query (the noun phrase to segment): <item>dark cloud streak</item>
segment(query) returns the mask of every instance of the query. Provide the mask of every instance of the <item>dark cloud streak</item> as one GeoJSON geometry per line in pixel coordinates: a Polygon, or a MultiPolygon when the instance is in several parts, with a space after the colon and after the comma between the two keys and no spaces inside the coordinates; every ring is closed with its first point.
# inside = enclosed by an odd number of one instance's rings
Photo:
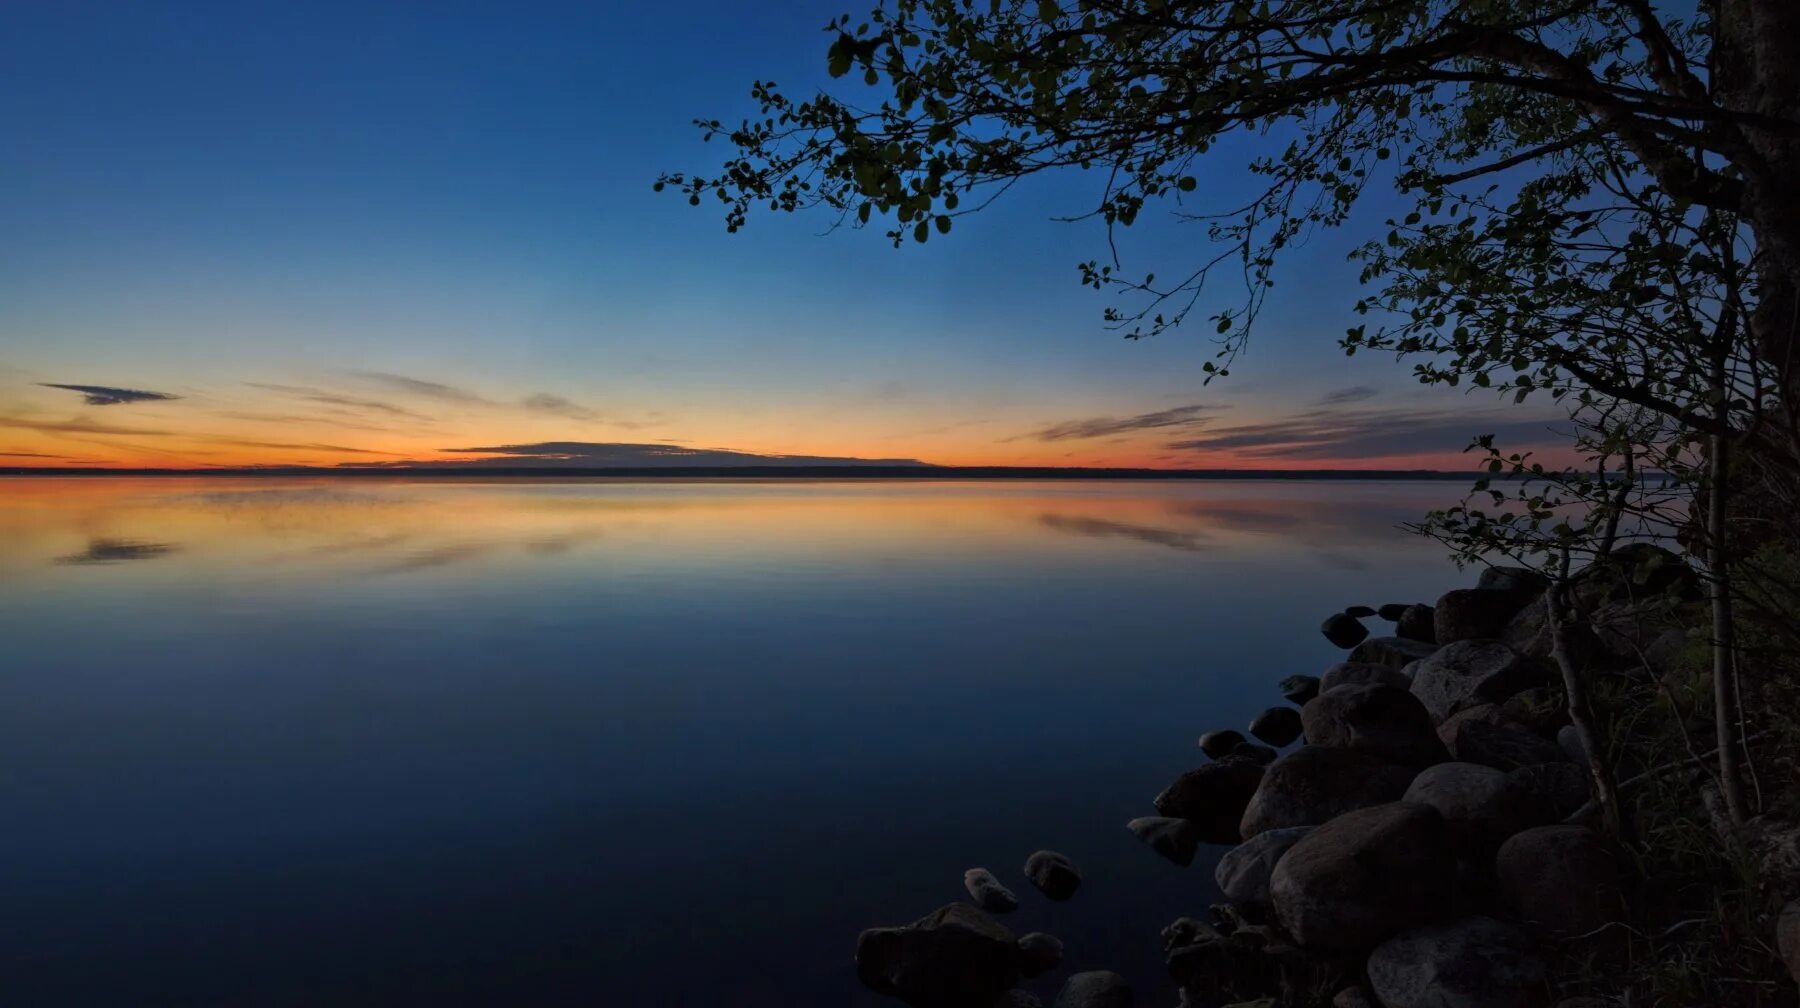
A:
{"type": "Polygon", "coordinates": [[[42,387],[71,391],[82,394],[86,405],[99,406],[118,405],[143,402],[170,401],[180,399],[178,395],[135,389],[94,385],[51,383],[37,383],[42,387]]]}
{"type": "Polygon", "coordinates": [[[1090,418],[1057,423],[1020,436],[1046,442],[1092,438],[1143,430],[1196,425],[1206,422],[1210,415],[1226,407],[1203,404],[1189,404],[1123,418],[1112,417],[1090,418]]]}

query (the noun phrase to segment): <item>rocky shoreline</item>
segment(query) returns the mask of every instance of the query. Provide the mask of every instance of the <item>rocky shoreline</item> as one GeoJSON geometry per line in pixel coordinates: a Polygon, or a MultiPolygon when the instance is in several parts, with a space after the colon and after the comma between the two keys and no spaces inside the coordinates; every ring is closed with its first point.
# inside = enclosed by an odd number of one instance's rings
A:
{"type": "MultiPolygon", "coordinates": [[[[1220,727],[1199,737],[1209,761],[1178,778],[1153,799],[1155,812],[1126,824],[1154,853],[1185,867],[1203,844],[1229,845],[1214,873],[1224,899],[1202,919],[1184,916],[1163,929],[1167,966],[1186,1008],[1330,1005],[1339,1008],[1593,1008],[1616,1003],[1562,981],[1557,968],[1578,945],[1583,955],[1604,956],[1625,919],[1625,867],[1597,826],[1583,753],[1551,662],[1542,576],[1522,568],[1490,568],[1473,588],[1452,589],[1433,603],[1351,607],[1326,619],[1320,630],[1348,655],[1317,675],[1290,675],[1275,687],[1290,704],[1269,707],[1241,732],[1220,727]],[[1370,617],[1393,624],[1390,634],[1370,635],[1370,617]]],[[[1026,1008],[1042,1002],[1018,985],[1057,966],[1062,944],[1042,933],[1017,938],[993,916],[1017,908],[1019,899],[986,869],[970,869],[965,880],[972,904],[954,902],[907,926],[866,930],[857,942],[857,973],[869,987],[917,1006],[1026,1008]]],[[[1691,634],[1670,617],[1668,600],[1692,594],[1694,577],[1672,553],[1635,545],[1571,582],[1593,616],[1575,643],[1592,675],[1642,679],[1666,675],[1691,634]]],[[[1053,1000],[1054,1008],[1128,1008],[1137,1002],[1125,978],[1105,971],[1071,975],[1053,1000]]],[[[1024,875],[1049,899],[1069,899],[1080,882],[1074,866],[1055,852],[1039,852],[1026,863],[1024,875]]],[[[1800,912],[1781,918],[1800,937],[1800,912]]]]}

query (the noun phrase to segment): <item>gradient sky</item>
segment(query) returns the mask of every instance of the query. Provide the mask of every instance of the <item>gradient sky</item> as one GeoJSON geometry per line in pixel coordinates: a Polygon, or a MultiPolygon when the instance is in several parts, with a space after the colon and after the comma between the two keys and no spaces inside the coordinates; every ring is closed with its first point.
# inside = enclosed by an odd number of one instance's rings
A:
{"type": "MultiPolygon", "coordinates": [[[[1126,342],[1102,327],[1104,297],[1079,286],[1075,264],[1105,249],[1096,228],[1053,221],[1092,200],[1091,175],[1036,179],[941,240],[896,251],[876,231],[824,233],[824,217],[764,217],[728,236],[717,212],[649,189],[658,171],[711,169],[724,151],[701,143],[689,120],[749,114],[748,82],[824,83],[824,24],[842,4],[441,3],[436,5],[20,2],[8,3],[0,54],[0,464],[196,466],[474,459],[467,449],[559,442],[620,442],[786,455],[909,458],[948,464],[1312,467],[1465,466],[1468,436],[1495,432],[1512,445],[1546,441],[1544,414],[1418,386],[1391,358],[1345,358],[1335,346],[1358,292],[1348,232],[1320,237],[1285,259],[1252,347],[1230,378],[1203,389],[1200,368],[1214,350],[1205,323],[1146,342],[1126,342]]],[[[1129,272],[1173,272],[1205,251],[1198,228],[1160,220],[1136,227],[1121,249],[1129,272]]],[[[1243,186],[1241,151],[1223,147],[1202,190],[1226,197],[1243,186]]],[[[1375,224],[1392,208],[1375,202],[1361,218],[1375,224]]]]}

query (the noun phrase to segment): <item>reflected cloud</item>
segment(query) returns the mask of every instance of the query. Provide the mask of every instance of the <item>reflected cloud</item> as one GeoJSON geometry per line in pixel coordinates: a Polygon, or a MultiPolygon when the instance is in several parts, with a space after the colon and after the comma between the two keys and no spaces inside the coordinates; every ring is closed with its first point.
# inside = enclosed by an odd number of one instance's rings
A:
{"type": "Polygon", "coordinates": [[[86,550],[80,553],[57,557],[54,562],[59,565],[95,565],[156,558],[172,552],[177,548],[171,544],[122,539],[98,538],[90,541],[86,550]]]}
{"type": "Polygon", "coordinates": [[[1044,513],[1037,518],[1043,526],[1065,533],[1095,538],[1123,538],[1189,552],[1196,552],[1209,548],[1207,537],[1200,533],[1183,531],[1097,518],[1056,513],[1044,513]]]}

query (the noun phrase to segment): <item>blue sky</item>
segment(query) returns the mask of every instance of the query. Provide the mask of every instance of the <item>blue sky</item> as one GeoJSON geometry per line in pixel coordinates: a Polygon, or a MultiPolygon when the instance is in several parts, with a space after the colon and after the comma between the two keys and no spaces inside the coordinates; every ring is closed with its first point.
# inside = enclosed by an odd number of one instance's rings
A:
{"type": "MultiPolygon", "coordinates": [[[[824,26],[840,5],[413,4],[14,3],[0,45],[0,114],[8,124],[0,200],[0,452],[88,463],[345,462],[344,447],[400,460],[458,447],[543,441],[662,442],[765,453],[906,457],[967,463],[1371,465],[1429,457],[1453,465],[1467,436],[1525,419],[1451,393],[1422,391],[1394,361],[1344,357],[1335,347],[1357,293],[1349,232],[1321,237],[1285,259],[1250,353],[1227,381],[1202,389],[1200,366],[1213,352],[1207,325],[1133,344],[1103,329],[1104,296],[1078,286],[1075,264],[1104,250],[1096,227],[1052,221],[1092,201],[1092,176],[1034,179],[945,239],[896,251],[874,230],[829,233],[824,217],[764,217],[728,236],[716,211],[649,188],[659,171],[711,169],[724,151],[701,143],[689,120],[749,114],[749,81],[769,77],[797,89],[824,83],[824,26]],[[95,407],[46,383],[117,386],[180,397],[95,407]],[[1276,454],[1168,446],[1226,427],[1276,454]],[[1201,404],[1184,426],[1131,421],[1201,404]],[[1104,432],[1043,437],[1051,429],[1104,432]]],[[[1205,252],[1198,227],[1152,218],[1122,245],[1128,270],[1171,272],[1205,252]]],[[[1242,165],[1228,146],[1211,159],[1202,193],[1242,190],[1242,165]]]]}

